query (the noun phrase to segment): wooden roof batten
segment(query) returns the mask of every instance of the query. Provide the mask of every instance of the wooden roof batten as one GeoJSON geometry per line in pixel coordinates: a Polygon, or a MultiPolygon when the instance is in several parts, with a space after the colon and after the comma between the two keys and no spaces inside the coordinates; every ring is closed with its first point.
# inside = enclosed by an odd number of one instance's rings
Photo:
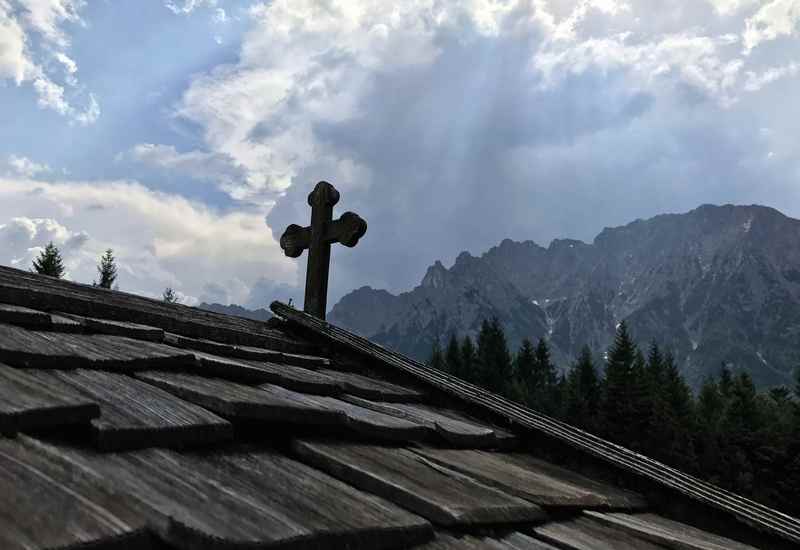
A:
{"type": "Polygon", "coordinates": [[[731,515],[747,525],[792,543],[800,543],[800,520],[687,474],[660,462],[565,423],[532,410],[448,374],[428,368],[420,363],[331,324],[321,319],[275,300],[270,307],[277,316],[328,341],[374,359],[433,387],[507,419],[512,425],[542,433],[624,470],[642,477],[699,502],[731,515]]]}

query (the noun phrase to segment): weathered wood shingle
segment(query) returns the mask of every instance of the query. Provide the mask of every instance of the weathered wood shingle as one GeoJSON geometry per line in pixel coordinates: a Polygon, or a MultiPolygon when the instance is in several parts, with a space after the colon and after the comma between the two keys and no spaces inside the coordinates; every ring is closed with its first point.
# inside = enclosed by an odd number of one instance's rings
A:
{"type": "Polygon", "coordinates": [[[537,505],[483,484],[473,479],[425,460],[410,450],[401,448],[328,442],[296,441],[295,449],[303,460],[345,481],[362,490],[372,492],[419,514],[440,525],[477,525],[543,521],[546,517],[544,511],[537,505]]]}
{"type": "Polygon", "coordinates": [[[0,363],[0,433],[12,434],[18,431],[47,428],[69,424],[87,423],[100,415],[100,409],[96,401],[81,394],[51,378],[44,379],[36,375],[36,371],[16,369],[0,363]]]}
{"type": "Polygon", "coordinates": [[[150,548],[150,537],[145,518],[134,510],[120,495],[106,487],[100,477],[68,460],[47,451],[45,447],[28,440],[11,440],[0,437],[0,548],[7,550],[37,550],[99,548],[150,548]]]}
{"type": "Polygon", "coordinates": [[[304,424],[317,424],[322,425],[341,424],[346,420],[343,412],[330,409],[317,403],[312,397],[277,386],[263,385],[257,388],[217,378],[211,378],[182,373],[147,371],[135,375],[140,379],[157,386],[175,395],[229,418],[247,419],[304,424]]]}
{"type": "Polygon", "coordinates": [[[455,450],[428,448],[417,449],[420,455],[462,472],[486,483],[536,503],[547,506],[581,508],[630,509],[643,509],[646,505],[645,500],[639,495],[591,480],[585,477],[534,458],[522,453],[507,453],[467,450],[455,450]]]}
{"type": "Polygon", "coordinates": [[[189,550],[253,548],[340,548],[361,549],[405,548],[432,537],[432,528],[428,522],[384,500],[357,490],[321,472],[272,451],[233,451],[222,453],[180,453],[156,450],[108,455],[75,456],[75,460],[89,465],[124,494],[133,497],[137,511],[147,518],[148,523],[160,537],[175,547],[189,550]]]}
{"type": "Polygon", "coordinates": [[[195,404],[185,401],[162,389],[126,375],[93,370],[80,369],[72,371],[39,371],[44,376],[50,377],[54,386],[57,380],[65,387],[80,393],[100,405],[101,415],[91,421],[95,443],[101,450],[112,450],[149,447],[179,447],[198,444],[209,445],[233,439],[233,428],[227,421],[195,404]]]}
{"type": "Polygon", "coordinates": [[[92,368],[123,371],[157,367],[163,368],[191,365],[195,360],[193,355],[182,350],[156,343],[116,336],[35,331],[12,325],[0,324],[0,360],[10,365],[19,367],[64,369],[77,368],[92,368]]]}

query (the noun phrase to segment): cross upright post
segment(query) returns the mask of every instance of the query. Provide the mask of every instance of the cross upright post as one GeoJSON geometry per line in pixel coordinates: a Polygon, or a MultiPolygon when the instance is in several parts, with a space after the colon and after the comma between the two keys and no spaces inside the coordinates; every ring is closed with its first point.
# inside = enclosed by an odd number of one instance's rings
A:
{"type": "Polygon", "coordinates": [[[328,182],[320,181],[308,197],[308,202],[312,209],[310,226],[304,227],[294,224],[289,225],[280,240],[280,246],[288,257],[299,257],[305,249],[309,250],[306,279],[304,311],[321,319],[325,320],[331,248],[331,244],[337,242],[352,248],[366,232],[367,224],[361,217],[352,212],[347,212],[334,222],[332,218],[333,208],[340,199],[339,192],[328,182]]]}

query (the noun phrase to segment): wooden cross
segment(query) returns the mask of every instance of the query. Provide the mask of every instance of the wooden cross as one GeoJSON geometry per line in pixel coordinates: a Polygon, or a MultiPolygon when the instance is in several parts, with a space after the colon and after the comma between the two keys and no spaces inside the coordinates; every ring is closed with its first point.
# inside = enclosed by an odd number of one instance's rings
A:
{"type": "Polygon", "coordinates": [[[321,319],[325,320],[331,245],[337,242],[349,247],[354,247],[367,230],[367,222],[353,212],[344,212],[336,222],[332,220],[333,206],[339,202],[340,194],[329,182],[320,181],[308,197],[308,202],[312,209],[310,227],[304,227],[294,224],[289,225],[280,239],[280,245],[287,256],[295,258],[300,256],[305,249],[309,249],[306,280],[304,311],[321,319]]]}

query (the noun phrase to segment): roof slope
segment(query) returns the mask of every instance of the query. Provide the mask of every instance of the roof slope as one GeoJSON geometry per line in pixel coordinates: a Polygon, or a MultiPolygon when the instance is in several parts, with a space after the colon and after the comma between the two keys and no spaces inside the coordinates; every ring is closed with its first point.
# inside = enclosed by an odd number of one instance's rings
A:
{"type": "Polygon", "coordinates": [[[656,502],[602,474],[579,471],[555,455],[539,452],[525,425],[500,425],[496,415],[482,414],[456,398],[465,389],[458,380],[445,387],[396,353],[383,356],[367,344],[328,325],[316,326],[298,312],[276,305],[275,312],[291,322],[262,323],[57,280],[0,266],[0,549],[140,548],[224,549],[257,548],[584,549],[717,549],[776,548],[792,539],[762,525],[747,536],[725,531],[750,545],[666,517],[656,502]]]}

